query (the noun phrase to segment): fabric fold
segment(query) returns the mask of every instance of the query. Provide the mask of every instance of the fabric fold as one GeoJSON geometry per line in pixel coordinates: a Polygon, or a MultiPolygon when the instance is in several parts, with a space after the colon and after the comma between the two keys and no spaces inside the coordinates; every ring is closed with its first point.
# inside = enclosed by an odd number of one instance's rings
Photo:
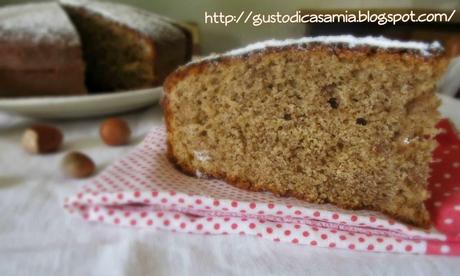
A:
{"type": "Polygon", "coordinates": [[[313,204],[292,198],[282,198],[269,193],[251,192],[239,189],[219,180],[189,177],[176,170],[166,157],[166,134],[164,128],[154,128],[142,143],[126,156],[116,161],[97,176],[92,179],[75,194],[65,199],[64,206],[69,212],[81,216],[85,220],[129,227],[145,227],[197,234],[229,234],[252,235],[272,240],[315,246],[377,252],[389,252],[423,254],[460,255],[460,141],[455,130],[447,120],[442,120],[438,126],[442,131],[437,138],[440,144],[435,151],[429,187],[432,195],[427,204],[435,226],[429,230],[415,228],[397,221],[377,212],[362,210],[344,210],[331,205],[323,205],[313,204]]]}

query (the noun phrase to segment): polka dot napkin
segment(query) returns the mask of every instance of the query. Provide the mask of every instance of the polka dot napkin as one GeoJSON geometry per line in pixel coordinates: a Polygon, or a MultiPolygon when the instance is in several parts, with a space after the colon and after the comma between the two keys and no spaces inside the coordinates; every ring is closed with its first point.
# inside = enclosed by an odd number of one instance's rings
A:
{"type": "Polygon", "coordinates": [[[460,140],[453,128],[446,119],[439,123],[442,132],[437,138],[440,144],[434,153],[433,172],[429,186],[433,196],[427,203],[435,226],[429,230],[418,229],[401,223],[376,212],[343,210],[330,205],[322,205],[312,204],[292,198],[281,198],[268,193],[258,193],[241,190],[216,179],[200,179],[184,175],[175,169],[165,156],[165,130],[161,128],[153,129],[141,144],[129,154],[114,163],[89,182],[76,194],[65,199],[64,206],[69,212],[80,216],[85,220],[129,227],[156,228],[196,234],[217,234],[252,235],[278,242],[287,242],[304,245],[376,252],[388,252],[426,254],[460,255],[460,140]]]}

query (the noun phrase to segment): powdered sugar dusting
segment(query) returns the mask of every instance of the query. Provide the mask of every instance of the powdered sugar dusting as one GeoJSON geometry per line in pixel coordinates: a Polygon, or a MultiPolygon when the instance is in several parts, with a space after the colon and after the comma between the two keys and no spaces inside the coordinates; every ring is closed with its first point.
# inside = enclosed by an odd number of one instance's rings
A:
{"type": "Polygon", "coordinates": [[[406,42],[388,39],[383,37],[373,37],[369,36],[365,37],[357,37],[350,35],[340,35],[338,36],[328,36],[306,37],[297,39],[275,40],[270,40],[254,43],[242,48],[237,49],[218,55],[213,55],[191,62],[194,63],[206,60],[210,60],[222,57],[235,56],[239,56],[257,51],[261,51],[270,48],[277,48],[297,45],[300,47],[310,43],[322,43],[327,45],[340,44],[344,44],[349,48],[353,48],[361,46],[367,46],[385,49],[406,49],[416,51],[425,56],[430,56],[433,51],[442,50],[442,47],[439,42],[427,43],[411,41],[410,42],[406,42]]]}
{"type": "Polygon", "coordinates": [[[197,150],[193,151],[194,156],[196,160],[204,162],[210,161],[211,159],[211,158],[207,152],[205,151],[195,151],[197,150]]]}
{"type": "Polygon", "coordinates": [[[103,17],[118,23],[124,25],[145,35],[161,41],[168,40],[168,38],[180,37],[184,37],[184,35],[180,29],[171,24],[171,20],[153,13],[147,11],[124,5],[110,2],[105,2],[81,0],[61,0],[61,3],[66,6],[84,9],[85,11],[103,16],[103,17]]]}
{"type": "Polygon", "coordinates": [[[0,39],[7,41],[29,41],[33,43],[54,43],[52,44],[63,43],[69,45],[79,45],[80,41],[77,33],[74,27],[65,13],[57,3],[40,3],[36,4],[27,4],[6,6],[0,9],[0,39]]]}
{"type": "Polygon", "coordinates": [[[207,177],[205,174],[198,170],[196,170],[195,173],[195,175],[197,178],[206,179],[207,177]]]}

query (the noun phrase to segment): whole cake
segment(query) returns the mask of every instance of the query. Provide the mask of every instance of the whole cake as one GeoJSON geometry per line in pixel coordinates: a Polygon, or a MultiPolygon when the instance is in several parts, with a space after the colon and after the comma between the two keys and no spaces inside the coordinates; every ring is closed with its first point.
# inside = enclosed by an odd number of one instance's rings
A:
{"type": "Polygon", "coordinates": [[[95,1],[63,1],[59,3],[46,3],[11,5],[0,9],[0,93],[0,97],[16,97],[31,96],[83,94],[89,92],[103,92],[144,88],[160,85],[169,73],[190,59],[191,41],[189,32],[170,19],[125,5],[95,1]]]}
{"type": "Polygon", "coordinates": [[[166,79],[164,103],[169,158],[183,171],[192,175],[220,178],[238,187],[254,191],[269,191],[282,196],[293,196],[314,203],[331,203],[343,208],[377,210],[416,226],[429,227],[430,219],[423,202],[430,196],[426,188],[432,151],[435,147],[436,124],[440,118],[437,109],[439,102],[435,95],[436,83],[446,66],[439,43],[402,42],[375,37],[330,36],[281,41],[267,41],[191,63],[180,68],[166,79]]]}
{"type": "Polygon", "coordinates": [[[82,58],[80,38],[66,14],[57,3],[40,3],[37,4],[12,5],[0,9],[0,97],[13,97],[47,95],[60,95],[83,94],[87,92],[84,84],[84,74],[85,66],[82,58]]]}

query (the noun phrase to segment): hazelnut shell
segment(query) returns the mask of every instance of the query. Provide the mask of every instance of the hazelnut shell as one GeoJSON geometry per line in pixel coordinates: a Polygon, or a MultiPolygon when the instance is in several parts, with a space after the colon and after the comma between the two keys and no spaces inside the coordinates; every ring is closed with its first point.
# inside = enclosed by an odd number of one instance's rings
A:
{"type": "Polygon", "coordinates": [[[62,163],[62,168],[65,174],[70,177],[77,178],[85,178],[90,176],[94,173],[95,169],[95,165],[93,161],[86,155],[82,153],[78,152],[70,152],[63,158],[62,163]]]}
{"type": "Polygon", "coordinates": [[[106,120],[101,124],[100,129],[100,136],[104,143],[111,146],[117,146],[124,145],[128,144],[131,136],[131,131],[128,124],[124,120],[117,118],[111,118],[106,120]]]}
{"type": "Polygon", "coordinates": [[[63,135],[61,131],[57,128],[50,125],[38,124],[28,127],[24,132],[21,141],[22,145],[26,151],[30,153],[37,154],[54,152],[58,150],[61,145],[63,141],[63,135]]]}

